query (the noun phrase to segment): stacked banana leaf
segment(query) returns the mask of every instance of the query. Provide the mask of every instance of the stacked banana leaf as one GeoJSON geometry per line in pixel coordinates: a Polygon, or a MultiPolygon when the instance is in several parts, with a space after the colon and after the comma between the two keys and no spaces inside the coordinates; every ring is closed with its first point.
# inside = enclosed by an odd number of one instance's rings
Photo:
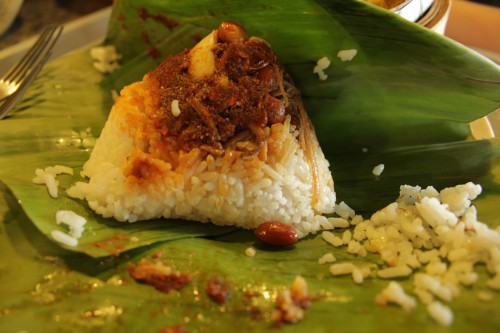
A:
{"type": "MultiPolygon", "coordinates": [[[[270,315],[277,290],[291,284],[297,274],[305,277],[312,292],[323,296],[313,303],[300,323],[280,327],[283,331],[340,332],[399,332],[436,332],[442,329],[430,319],[423,306],[410,313],[396,307],[379,307],[374,304],[374,297],[388,282],[372,277],[359,287],[348,277],[333,277],[316,260],[326,252],[333,252],[339,261],[380,264],[377,255],[362,259],[328,246],[318,235],[300,241],[295,247],[278,251],[255,242],[252,232],[193,222],[163,220],[126,224],[104,219],[89,210],[86,203],[68,198],[64,191],[79,179],[78,172],[89,155],[93,140],[99,135],[112,104],[111,92],[139,79],[163,59],[193,45],[227,18],[243,25],[250,34],[267,40],[297,83],[323,149],[331,163],[339,201],[344,201],[366,217],[396,199],[401,184],[442,187],[473,181],[483,186],[483,194],[476,202],[480,220],[494,226],[500,223],[500,143],[498,139],[472,140],[468,123],[500,107],[500,67],[466,48],[385,11],[358,1],[200,1],[116,0],[105,44],[113,44],[123,56],[121,69],[107,77],[94,70],[88,49],[78,51],[48,65],[10,118],[0,121],[0,179],[3,183],[0,194],[0,332],[70,332],[83,331],[160,332],[162,328],[183,325],[188,332],[255,331],[275,331],[270,315]],[[166,294],[132,280],[127,271],[128,264],[160,256],[161,261],[180,271],[190,273],[193,279],[186,288],[166,294]],[[55,211],[68,208],[89,219],[78,247],[64,249],[49,238],[51,230],[65,230],[55,223],[55,211]],[[36,169],[58,164],[74,167],[75,175],[59,175],[59,197],[51,199],[45,187],[31,183],[36,169]],[[205,295],[205,284],[214,275],[232,284],[230,300],[222,307],[205,295]],[[324,82],[312,72],[317,60],[325,56],[332,60],[324,82]],[[357,49],[357,55],[350,61],[341,61],[336,54],[345,49],[357,49]],[[381,163],[386,168],[380,177],[373,177],[372,168],[381,163]],[[258,249],[255,257],[245,257],[244,252],[250,245],[258,249]]],[[[450,305],[455,313],[454,332],[495,332],[500,326],[498,293],[489,303],[478,301],[477,292],[484,289],[487,272],[479,266],[480,282],[472,288],[463,290],[460,298],[450,305]]],[[[399,282],[409,291],[412,281],[403,279],[399,282]]]]}

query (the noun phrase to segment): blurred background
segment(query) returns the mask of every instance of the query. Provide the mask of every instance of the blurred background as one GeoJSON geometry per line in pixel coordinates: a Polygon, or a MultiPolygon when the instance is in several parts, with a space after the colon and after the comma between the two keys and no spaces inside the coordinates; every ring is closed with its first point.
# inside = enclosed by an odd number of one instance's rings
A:
{"type": "Polygon", "coordinates": [[[445,32],[445,35],[462,43],[463,44],[482,51],[493,57],[498,61],[500,53],[500,0],[477,0],[473,1],[465,0],[453,0],[445,32]]]}
{"type": "MultiPolygon", "coordinates": [[[[444,34],[461,43],[479,50],[497,60],[497,56],[500,52],[500,0],[445,0],[438,1],[445,12],[441,14],[441,22],[433,22],[432,24],[444,23],[444,34]]],[[[112,5],[113,0],[0,0],[0,21],[6,21],[6,3],[10,6],[20,5],[19,11],[5,32],[0,35],[0,51],[36,35],[47,23],[67,23],[104,9],[112,5]]]]}
{"type": "Polygon", "coordinates": [[[9,28],[0,36],[0,50],[5,47],[11,46],[37,34],[42,30],[44,26],[50,23],[67,23],[112,5],[113,0],[26,0],[22,1],[16,0],[0,0],[0,17],[3,22],[5,18],[6,13],[1,10],[8,5],[2,5],[3,2],[10,3],[12,7],[17,3],[21,3],[19,11],[9,28]]]}

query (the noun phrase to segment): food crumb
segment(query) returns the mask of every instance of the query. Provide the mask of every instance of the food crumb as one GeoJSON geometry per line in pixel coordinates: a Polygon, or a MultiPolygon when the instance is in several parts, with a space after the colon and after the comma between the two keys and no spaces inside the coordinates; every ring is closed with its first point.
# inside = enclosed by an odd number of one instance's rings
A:
{"type": "Polygon", "coordinates": [[[53,230],[51,233],[52,238],[56,241],[62,244],[69,246],[74,247],[78,245],[78,240],[75,238],[61,231],[57,230],[53,230]]]}
{"type": "Polygon", "coordinates": [[[121,55],[117,53],[115,46],[111,45],[103,46],[93,47],[90,51],[90,57],[94,60],[93,65],[99,72],[104,73],[111,73],[115,71],[120,68],[119,61],[122,57],[121,55]]]}
{"type": "Polygon", "coordinates": [[[329,76],[324,73],[324,70],[330,66],[330,61],[327,56],[323,57],[318,60],[316,65],[313,70],[313,73],[318,74],[320,80],[326,80],[328,77],[329,76]]]}
{"type": "Polygon", "coordinates": [[[113,89],[110,91],[112,100],[115,101],[119,98],[119,92],[118,94],[117,90],[113,89]]]}
{"type": "Polygon", "coordinates": [[[245,255],[249,257],[254,257],[256,253],[256,251],[253,247],[249,247],[245,249],[245,255]]]}
{"type": "Polygon", "coordinates": [[[427,310],[430,316],[439,324],[443,326],[449,326],[452,324],[453,320],[453,313],[450,308],[443,304],[437,301],[434,301],[427,306],[427,310]]]}
{"type": "Polygon", "coordinates": [[[176,325],[174,326],[169,326],[163,327],[160,333],[187,333],[187,331],[184,325],[176,325]]]}
{"type": "Polygon", "coordinates": [[[376,166],[375,166],[372,171],[373,175],[378,176],[380,176],[382,173],[385,167],[385,165],[384,164],[380,164],[376,166]]]}
{"type": "Polygon", "coordinates": [[[179,107],[179,100],[175,99],[171,101],[171,110],[172,114],[174,117],[178,117],[180,115],[181,111],[179,107]]]}
{"type": "Polygon", "coordinates": [[[347,61],[351,61],[357,54],[357,49],[348,49],[344,50],[340,50],[337,54],[337,55],[340,59],[343,62],[347,61]]]}
{"type": "Polygon", "coordinates": [[[479,291],[477,294],[477,298],[482,301],[485,302],[489,302],[493,300],[493,294],[491,292],[485,291],[479,291]]]}
{"type": "Polygon", "coordinates": [[[61,210],[56,212],[56,224],[62,224],[66,225],[69,229],[69,235],[77,239],[80,238],[84,230],[84,225],[86,224],[87,220],[83,217],[70,210],[61,210]]]}
{"type": "Polygon", "coordinates": [[[229,298],[230,294],[231,285],[229,283],[218,277],[212,277],[207,283],[206,288],[206,292],[210,298],[220,305],[225,304],[229,298]]]}
{"type": "Polygon", "coordinates": [[[66,166],[57,165],[53,166],[49,166],[44,169],[37,168],[35,171],[36,176],[31,180],[35,184],[47,185],[46,186],[50,196],[54,198],[58,198],[58,189],[59,183],[56,179],[56,176],[60,174],[66,174],[73,175],[73,169],[66,166]]]}
{"type": "Polygon", "coordinates": [[[303,319],[304,315],[304,310],[310,306],[311,302],[308,292],[308,288],[306,280],[301,276],[296,276],[296,277],[290,288],[282,290],[278,293],[275,304],[275,310],[273,314],[273,320],[275,325],[279,326],[284,323],[296,323],[303,319]]]}
{"type": "Polygon", "coordinates": [[[323,231],[322,234],[322,238],[328,243],[335,247],[339,247],[343,245],[342,239],[331,232],[329,231],[323,231]]]}
{"type": "Polygon", "coordinates": [[[331,263],[336,261],[336,259],[333,253],[327,253],[318,259],[318,263],[320,264],[331,263]]]}
{"type": "Polygon", "coordinates": [[[387,305],[389,303],[393,303],[398,305],[402,307],[405,311],[409,311],[413,310],[416,306],[416,302],[414,298],[406,294],[404,290],[398,282],[391,281],[386,288],[381,291],[381,293],[376,296],[375,300],[376,304],[383,306],[387,305]]]}
{"type": "Polygon", "coordinates": [[[191,276],[185,273],[181,273],[178,271],[174,271],[171,267],[166,265],[161,262],[150,262],[144,259],[137,264],[129,263],[128,268],[129,273],[137,282],[143,282],[152,286],[157,290],[161,292],[168,293],[171,289],[178,290],[183,288],[191,282],[191,276]]]}

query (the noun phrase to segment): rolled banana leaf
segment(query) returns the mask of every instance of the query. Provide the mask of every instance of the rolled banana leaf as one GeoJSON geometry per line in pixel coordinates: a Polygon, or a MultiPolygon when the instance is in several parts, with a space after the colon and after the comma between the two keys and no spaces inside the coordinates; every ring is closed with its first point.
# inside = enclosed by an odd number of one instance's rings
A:
{"type": "MultiPolygon", "coordinates": [[[[297,274],[306,277],[310,291],[323,296],[309,308],[303,321],[279,328],[287,332],[382,332],[428,332],[447,331],[431,321],[422,305],[408,313],[396,307],[376,307],[374,297],[388,282],[372,277],[359,287],[348,277],[333,277],[316,260],[331,250],[339,261],[346,260],[368,265],[380,262],[379,257],[358,258],[327,246],[318,234],[300,241],[295,247],[277,251],[258,244],[251,232],[193,222],[160,220],[128,224],[107,220],[94,214],[83,202],[68,198],[63,191],[79,179],[78,173],[89,154],[92,142],[100,133],[112,104],[111,92],[139,79],[164,58],[194,45],[203,35],[216,28],[222,20],[231,19],[243,25],[250,34],[268,40],[301,91],[321,145],[331,164],[338,198],[366,216],[396,199],[400,184],[443,187],[471,181],[481,184],[484,192],[476,202],[480,220],[493,226],[500,223],[497,204],[500,200],[500,140],[471,140],[468,123],[499,108],[500,71],[497,65],[454,42],[361,1],[200,1],[116,0],[105,44],[114,44],[122,55],[122,69],[106,77],[94,70],[87,48],[48,64],[11,117],[0,122],[0,217],[0,331],[54,332],[79,331],[114,332],[159,331],[182,324],[189,332],[254,331],[276,331],[270,318],[278,289],[290,285],[297,274]],[[127,271],[128,264],[162,255],[162,260],[180,271],[192,273],[193,280],[185,289],[165,294],[132,280],[127,271]],[[48,237],[51,231],[62,227],[55,225],[55,211],[69,208],[89,220],[77,247],[61,247],[48,237]],[[59,176],[60,186],[58,199],[50,198],[44,186],[31,184],[35,169],[58,164],[73,167],[76,174],[59,176]],[[228,303],[220,306],[203,294],[209,277],[220,276],[234,285],[228,303]],[[312,68],[323,55],[332,60],[325,81],[319,80],[312,68]],[[350,61],[341,61],[336,54],[345,49],[357,49],[357,55],[350,61]],[[386,165],[383,174],[376,178],[370,171],[379,163],[386,165]],[[258,248],[254,258],[243,255],[249,245],[258,248]],[[265,295],[249,302],[249,294],[265,295]]],[[[498,294],[489,303],[479,301],[475,293],[485,287],[486,270],[479,268],[480,284],[464,292],[451,306],[455,312],[454,332],[495,332],[500,327],[498,294]]],[[[411,280],[399,281],[407,291],[411,289],[411,280]]]]}

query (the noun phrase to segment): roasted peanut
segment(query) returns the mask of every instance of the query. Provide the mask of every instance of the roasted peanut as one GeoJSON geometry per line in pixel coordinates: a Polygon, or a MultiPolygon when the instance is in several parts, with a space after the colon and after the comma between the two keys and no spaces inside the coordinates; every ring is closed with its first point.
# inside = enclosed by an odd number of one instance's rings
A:
{"type": "Polygon", "coordinates": [[[263,103],[267,113],[268,123],[269,124],[281,123],[284,121],[286,114],[285,106],[284,106],[282,101],[274,97],[267,95],[269,96],[266,96],[263,103]]]}
{"type": "Polygon", "coordinates": [[[236,23],[231,21],[223,21],[218,29],[218,39],[223,42],[231,43],[242,42],[248,39],[248,35],[246,31],[243,27],[236,23]]]}
{"type": "Polygon", "coordinates": [[[296,231],[294,227],[289,224],[273,221],[263,223],[256,228],[255,233],[258,238],[263,242],[270,245],[281,246],[287,246],[295,244],[298,240],[298,236],[296,231]]]}

